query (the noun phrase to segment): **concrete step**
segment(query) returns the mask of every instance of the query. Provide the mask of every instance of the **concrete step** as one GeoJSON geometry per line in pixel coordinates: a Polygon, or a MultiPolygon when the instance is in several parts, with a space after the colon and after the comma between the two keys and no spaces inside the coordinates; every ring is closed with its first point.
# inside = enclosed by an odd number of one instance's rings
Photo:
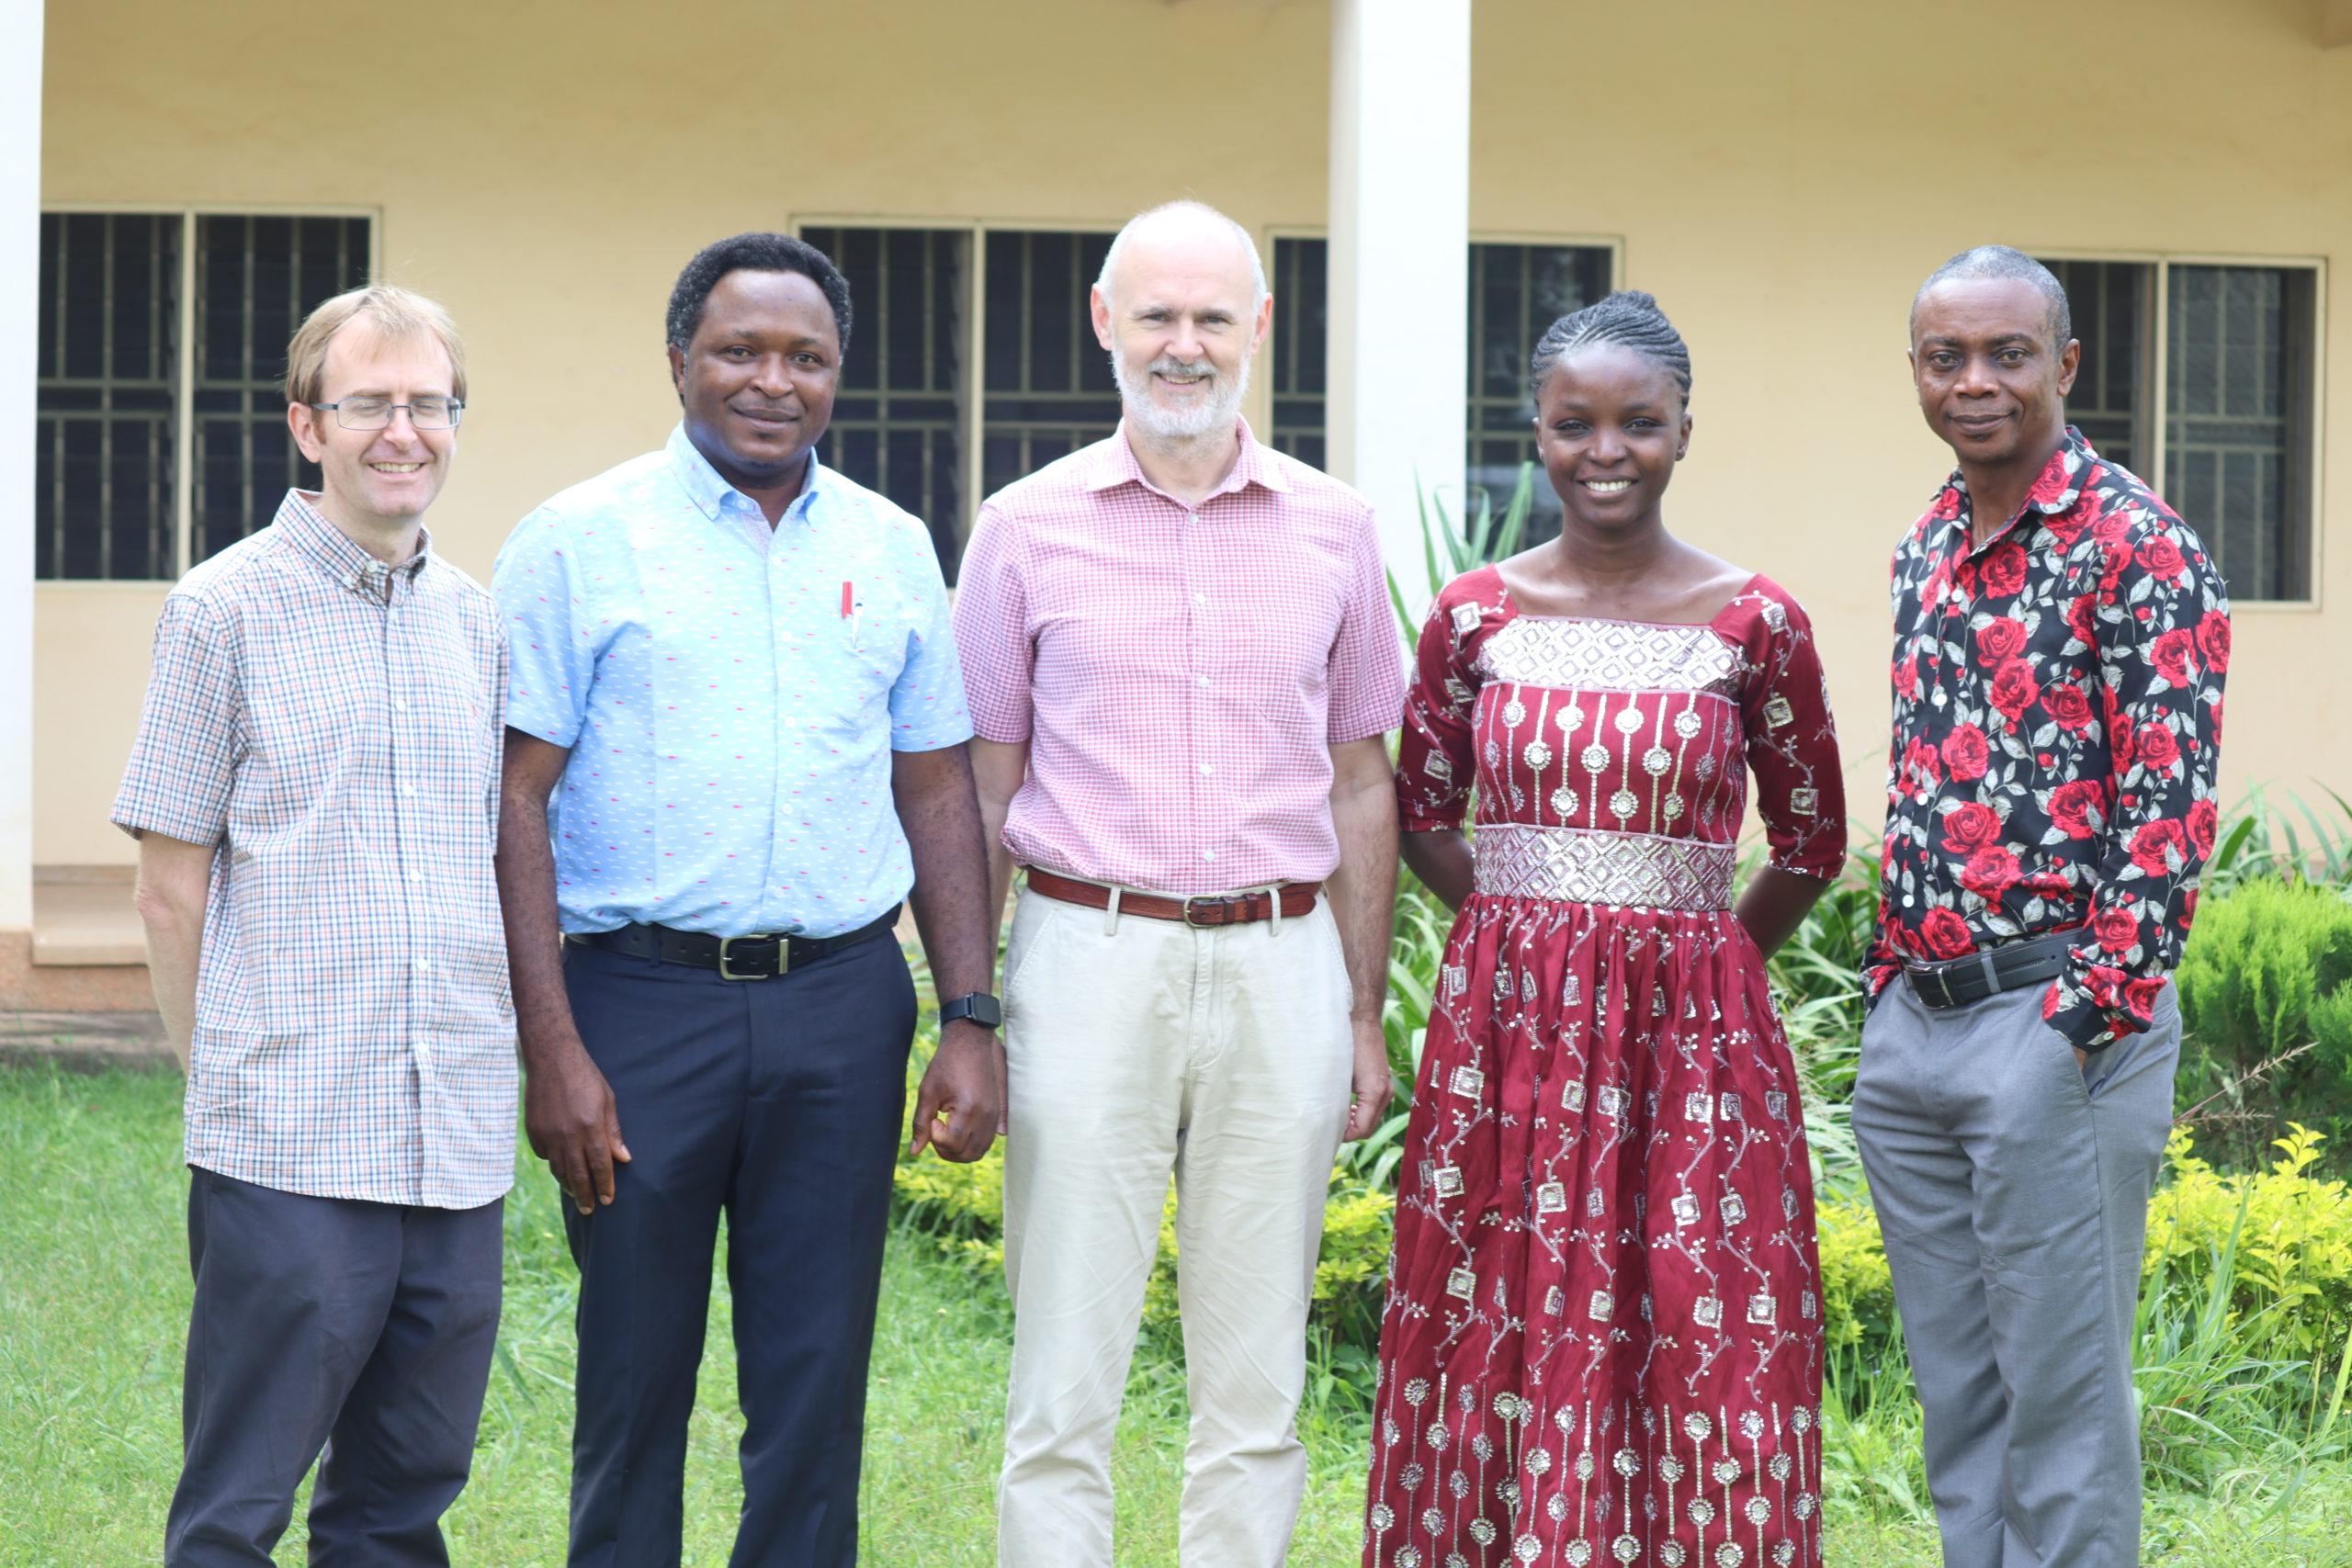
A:
{"type": "Polygon", "coordinates": [[[73,966],[143,965],[146,960],[143,928],[133,904],[135,868],[130,866],[51,866],[35,868],[34,919],[31,962],[35,965],[73,966]]]}

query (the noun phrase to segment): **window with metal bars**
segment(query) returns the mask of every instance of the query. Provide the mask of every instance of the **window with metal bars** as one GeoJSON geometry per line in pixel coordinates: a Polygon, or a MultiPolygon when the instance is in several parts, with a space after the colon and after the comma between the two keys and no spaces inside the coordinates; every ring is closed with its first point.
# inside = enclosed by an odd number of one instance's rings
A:
{"type": "MultiPolygon", "coordinates": [[[[1465,483],[1498,507],[1509,501],[1522,465],[1535,457],[1532,406],[1526,389],[1527,365],[1535,342],[1554,320],[1602,298],[1612,286],[1615,255],[1608,246],[1474,243],[1470,247],[1468,312],[1470,348],[1465,391],[1465,483]]],[[[1274,443],[1279,448],[1319,468],[1326,449],[1326,354],[1328,325],[1328,241],[1277,237],[1274,247],[1275,314],[1271,349],[1274,443]]],[[[1539,476],[1528,535],[1530,542],[1557,534],[1560,513],[1557,498],[1539,476]]]]}
{"type": "Polygon", "coordinates": [[[319,474],[292,444],[280,389],[287,345],[304,315],[324,299],[364,282],[370,269],[372,225],[368,218],[178,213],[45,212],[41,224],[36,479],[37,575],[47,580],[166,581],[267,523],[285,488],[315,488],[319,474]]]}
{"type": "Polygon", "coordinates": [[[1089,299],[1113,236],[1109,233],[992,231],[986,232],[981,406],[981,494],[985,496],[1058,458],[1111,434],[1120,419],[1120,402],[1108,357],[1093,336],[1089,299]]]}
{"type": "Polygon", "coordinates": [[[2205,541],[2238,601],[2291,602],[2310,599],[2318,273],[2311,266],[2068,259],[2047,261],[2067,291],[2082,361],[2066,412],[2103,456],[2148,479],[2205,541]]]}
{"type": "Polygon", "coordinates": [[[820,459],[860,484],[879,491],[925,523],[950,581],[959,556],[964,515],[963,413],[970,235],[967,231],[813,226],[802,236],[831,257],[849,281],[854,321],[831,422],[820,450],[820,459]]]}

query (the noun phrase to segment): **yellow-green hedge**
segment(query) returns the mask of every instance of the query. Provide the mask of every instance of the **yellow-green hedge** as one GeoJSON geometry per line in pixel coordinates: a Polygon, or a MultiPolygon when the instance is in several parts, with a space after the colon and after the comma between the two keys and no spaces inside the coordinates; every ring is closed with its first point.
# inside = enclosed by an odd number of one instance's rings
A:
{"type": "MultiPolygon", "coordinates": [[[[2145,1272],[2201,1300],[2219,1265],[2232,1263],[2231,1310],[2249,1328],[2251,1351],[2302,1359],[2339,1354],[2352,1318],[2352,1188],[2312,1171],[2322,1149],[2319,1135],[2298,1125],[2268,1169],[2245,1175],[2224,1174],[2194,1154],[2188,1133],[2177,1131],[2167,1152],[2165,1178],[2151,1206],[2145,1272]]],[[[1336,1172],[1315,1284],[1315,1322],[1339,1343],[1369,1347],[1375,1341],[1391,1228],[1390,1195],[1348,1183],[1336,1172]]],[[[1818,1216],[1826,1333],[1831,1348],[1872,1356],[1891,1343],[1896,1314],[1877,1219],[1865,1201],[1822,1203],[1818,1216]]],[[[1001,1148],[973,1165],[951,1165],[929,1156],[901,1163],[895,1176],[901,1215],[933,1236],[944,1254],[982,1269],[1001,1269],[1003,1173],[1001,1148]]],[[[1175,1321],[1173,1199],[1170,1195],[1147,1296],[1146,1323],[1165,1329],[1175,1321]]]]}

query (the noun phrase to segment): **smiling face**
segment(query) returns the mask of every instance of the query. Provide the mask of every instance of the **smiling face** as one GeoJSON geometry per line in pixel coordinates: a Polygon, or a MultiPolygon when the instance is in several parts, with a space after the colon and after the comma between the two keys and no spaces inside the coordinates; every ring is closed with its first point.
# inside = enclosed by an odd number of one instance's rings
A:
{"type": "Polygon", "coordinates": [[[1178,210],[1159,215],[1132,231],[1122,247],[1109,290],[1097,286],[1091,299],[1097,340],[1110,353],[1126,421],[1147,438],[1182,441],[1224,434],[1232,429],[1248,383],[1249,363],[1264,339],[1271,315],[1271,299],[1259,299],[1249,256],[1228,223],[1209,214],[1178,210]]]}
{"type": "Polygon", "coordinates": [[[1950,278],[1923,292],[1913,310],[1911,360],[1921,409],[1928,425],[1967,466],[1990,468],[2026,465],[2038,468],[2064,436],[2064,399],[2075,381],[2080,344],[2056,342],[2051,303],[2030,284],[2012,277],[1950,278]]]}
{"type": "Polygon", "coordinates": [[[1675,467],[1687,450],[1691,425],[1673,375],[1657,361],[1631,348],[1608,344],[1571,352],[1555,363],[1540,389],[1536,423],[1538,452],[1548,478],[1562,500],[1566,526],[1592,531],[1614,531],[1654,521],[1675,467]]]}
{"type": "MultiPolygon", "coordinates": [[[[400,535],[413,527],[447,480],[459,433],[455,429],[417,431],[403,409],[380,431],[343,429],[334,413],[298,404],[289,408],[288,423],[301,452],[322,469],[322,507],[345,530],[372,536],[400,535]]],[[[340,327],[327,344],[317,400],[322,404],[360,398],[380,398],[403,405],[422,397],[453,397],[455,374],[448,352],[436,339],[423,335],[385,340],[364,314],[340,327]]]]}
{"type": "Polygon", "coordinates": [[[838,383],[841,355],[838,330],[831,306],[816,281],[800,273],[741,269],[726,274],[711,290],[688,347],[669,351],[688,437],[729,482],[751,494],[797,485],[805,470],[805,457],[828,426],[838,383]]]}

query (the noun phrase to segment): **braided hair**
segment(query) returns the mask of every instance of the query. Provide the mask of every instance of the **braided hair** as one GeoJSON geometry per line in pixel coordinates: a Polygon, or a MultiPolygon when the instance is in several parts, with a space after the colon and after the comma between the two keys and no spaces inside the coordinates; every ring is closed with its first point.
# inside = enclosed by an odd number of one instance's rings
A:
{"type": "Polygon", "coordinates": [[[1687,345],[1648,292],[1623,289],[1555,321],[1544,333],[1531,357],[1530,400],[1540,401],[1542,388],[1555,367],[1568,353],[1589,346],[1613,345],[1629,348],[1653,360],[1673,378],[1687,409],[1691,387],[1691,369],[1687,345]]]}

